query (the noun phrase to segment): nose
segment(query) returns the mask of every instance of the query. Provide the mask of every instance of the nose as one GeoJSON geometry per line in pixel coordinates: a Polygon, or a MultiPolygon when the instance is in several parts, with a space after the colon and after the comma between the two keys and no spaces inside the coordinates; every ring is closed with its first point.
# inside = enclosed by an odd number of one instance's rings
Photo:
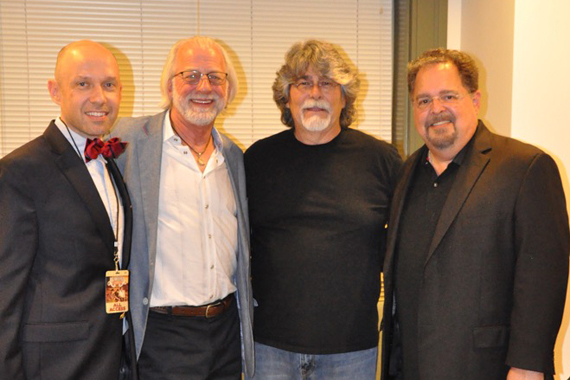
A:
{"type": "Polygon", "coordinates": [[[106,101],[105,90],[101,87],[103,86],[94,85],[90,95],[90,99],[91,103],[98,104],[104,103],[106,101]]]}
{"type": "Polygon", "coordinates": [[[200,79],[198,83],[196,85],[196,90],[199,91],[203,92],[207,92],[211,91],[211,85],[207,76],[205,75],[203,75],[200,79]]]}
{"type": "Polygon", "coordinates": [[[431,111],[434,113],[438,113],[445,109],[442,102],[438,96],[432,98],[431,111]]]}
{"type": "Polygon", "coordinates": [[[310,90],[310,92],[309,93],[312,98],[316,98],[317,99],[322,97],[322,91],[318,83],[319,82],[315,82],[310,90]]]}

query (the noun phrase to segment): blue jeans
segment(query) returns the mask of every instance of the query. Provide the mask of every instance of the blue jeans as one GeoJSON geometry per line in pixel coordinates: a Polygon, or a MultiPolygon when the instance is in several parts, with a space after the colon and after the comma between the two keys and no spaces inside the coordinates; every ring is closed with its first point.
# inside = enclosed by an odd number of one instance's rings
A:
{"type": "Polygon", "coordinates": [[[275,348],[255,342],[255,357],[256,367],[254,376],[246,379],[265,380],[376,380],[376,372],[378,351],[377,347],[365,350],[336,354],[314,355],[295,353],[275,348]]]}

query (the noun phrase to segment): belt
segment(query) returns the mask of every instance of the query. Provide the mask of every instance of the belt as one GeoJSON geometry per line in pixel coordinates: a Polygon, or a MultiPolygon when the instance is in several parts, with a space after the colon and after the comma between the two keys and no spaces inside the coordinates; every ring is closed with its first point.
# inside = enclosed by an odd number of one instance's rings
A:
{"type": "Polygon", "coordinates": [[[221,300],[219,300],[209,304],[201,306],[169,306],[151,307],[150,310],[157,313],[177,316],[194,317],[202,317],[211,318],[220,315],[228,309],[234,299],[234,292],[221,300]]]}

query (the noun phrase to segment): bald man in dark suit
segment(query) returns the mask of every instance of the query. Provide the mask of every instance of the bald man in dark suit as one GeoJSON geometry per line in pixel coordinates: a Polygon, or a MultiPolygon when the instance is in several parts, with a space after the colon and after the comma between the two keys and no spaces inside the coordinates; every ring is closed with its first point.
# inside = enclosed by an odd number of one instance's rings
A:
{"type": "Polygon", "coordinates": [[[95,157],[94,150],[111,148],[104,146],[94,148],[96,141],[89,141],[107,133],[117,116],[121,95],[121,85],[117,62],[109,50],[93,41],[79,41],[67,45],[58,55],[54,79],[47,83],[53,101],[61,107],[61,116],[51,122],[43,134],[0,160],[0,309],[0,378],[14,380],[32,379],[103,380],[125,378],[128,373],[136,377],[136,369],[123,365],[123,321],[120,314],[106,312],[105,296],[106,272],[126,267],[129,259],[132,216],[129,196],[113,158],[95,157]],[[88,154],[83,152],[88,144],[88,154]]]}

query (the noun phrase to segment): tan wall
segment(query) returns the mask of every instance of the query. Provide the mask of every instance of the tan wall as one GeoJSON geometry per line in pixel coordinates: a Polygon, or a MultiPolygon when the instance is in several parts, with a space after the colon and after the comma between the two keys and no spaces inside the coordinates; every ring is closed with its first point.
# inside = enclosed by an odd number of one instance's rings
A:
{"type": "MultiPolygon", "coordinates": [[[[534,144],[549,152],[556,160],[562,175],[568,202],[570,205],[570,189],[567,172],[570,168],[570,123],[567,112],[569,108],[567,92],[570,88],[570,45],[567,38],[570,34],[570,3],[566,0],[552,0],[545,2],[534,0],[519,1],[509,0],[449,0],[448,37],[452,48],[458,48],[473,54],[482,68],[481,84],[484,100],[481,117],[496,132],[534,144]]],[[[570,379],[570,295],[568,295],[564,320],[555,350],[557,380],[570,379]]]]}

